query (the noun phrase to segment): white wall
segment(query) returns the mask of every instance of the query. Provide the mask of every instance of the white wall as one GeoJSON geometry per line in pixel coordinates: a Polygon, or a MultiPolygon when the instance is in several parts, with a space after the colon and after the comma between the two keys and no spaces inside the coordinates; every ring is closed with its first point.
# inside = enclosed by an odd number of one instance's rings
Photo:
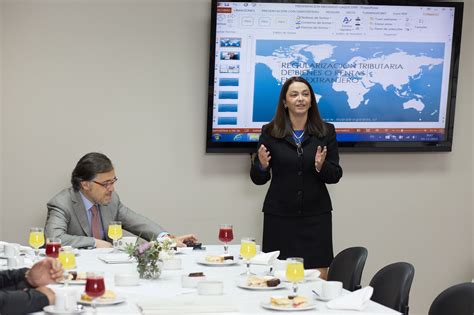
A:
{"type": "MultiPolygon", "coordinates": [[[[3,74],[3,55],[2,57],[3,49],[3,5],[0,5],[0,130],[4,129],[3,128],[3,80],[2,82],[3,74]]],[[[3,239],[3,224],[4,220],[3,215],[3,192],[2,185],[3,181],[0,179],[0,239],[3,239]]],[[[0,153],[0,178],[3,178],[3,149],[0,153]]],[[[0,148],[3,148],[3,134],[4,133],[0,132],[0,148]]]]}
{"type": "MultiPolygon", "coordinates": [[[[267,187],[255,187],[248,178],[249,155],[205,155],[209,25],[210,0],[47,0],[43,1],[5,0],[2,4],[2,43],[0,53],[3,96],[1,136],[2,164],[0,212],[3,216],[0,227],[3,239],[26,243],[29,226],[44,225],[47,199],[68,184],[70,172],[81,155],[94,150],[106,153],[114,161],[119,179],[117,189],[123,201],[132,208],[158,221],[174,233],[196,232],[205,243],[217,243],[217,225],[226,221],[234,224],[237,238],[246,235],[256,235],[260,240],[262,220],[260,210],[267,187]]],[[[342,154],[341,159],[345,175],[340,183],[330,188],[334,204],[334,243],[336,252],[353,245],[364,245],[370,250],[362,284],[367,284],[375,272],[388,263],[405,260],[414,264],[416,271],[411,297],[411,314],[425,314],[435,296],[447,286],[474,278],[473,184],[472,105],[472,60],[473,50],[472,3],[467,1],[457,104],[453,152],[426,154],[342,154]]]]}

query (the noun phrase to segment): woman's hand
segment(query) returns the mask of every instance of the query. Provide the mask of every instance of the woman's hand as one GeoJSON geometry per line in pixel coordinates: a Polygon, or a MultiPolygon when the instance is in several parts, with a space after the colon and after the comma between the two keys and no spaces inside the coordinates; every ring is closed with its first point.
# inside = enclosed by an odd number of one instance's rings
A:
{"type": "Polygon", "coordinates": [[[258,150],[258,156],[260,164],[264,170],[267,170],[269,166],[269,163],[271,158],[270,153],[264,145],[262,144],[258,150]]]}
{"type": "Polygon", "coordinates": [[[325,145],[322,149],[320,145],[319,147],[318,145],[315,157],[315,167],[317,172],[319,172],[321,169],[325,160],[327,153],[327,148],[325,145]]]}

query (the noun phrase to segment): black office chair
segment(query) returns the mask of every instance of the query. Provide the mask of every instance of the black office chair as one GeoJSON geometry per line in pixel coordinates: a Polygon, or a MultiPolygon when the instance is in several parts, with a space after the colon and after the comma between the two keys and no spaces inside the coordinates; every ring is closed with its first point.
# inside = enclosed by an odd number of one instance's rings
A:
{"type": "Polygon", "coordinates": [[[368,254],[367,248],[362,247],[351,247],[342,251],[335,256],[329,267],[328,276],[327,280],[338,281],[342,281],[344,288],[350,291],[354,291],[361,288],[360,284],[363,271],[368,254]]]}
{"type": "Polygon", "coordinates": [[[461,315],[470,315],[474,314],[474,283],[468,282],[452,286],[448,288],[439,294],[434,300],[429,310],[429,315],[448,315],[452,314],[461,315]]]}
{"type": "Polygon", "coordinates": [[[373,294],[371,298],[374,301],[407,315],[409,310],[408,302],[409,300],[409,294],[414,276],[414,267],[410,263],[402,262],[397,262],[384,267],[374,275],[369,285],[374,288],[373,294]]]}

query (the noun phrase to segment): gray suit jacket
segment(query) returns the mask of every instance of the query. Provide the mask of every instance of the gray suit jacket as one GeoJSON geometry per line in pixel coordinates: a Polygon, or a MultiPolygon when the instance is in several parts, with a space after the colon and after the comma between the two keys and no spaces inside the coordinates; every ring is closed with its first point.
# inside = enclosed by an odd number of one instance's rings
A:
{"type": "MultiPolygon", "coordinates": [[[[63,245],[70,245],[78,248],[85,247],[95,247],[95,241],[92,235],[85,208],[79,192],[75,192],[72,187],[60,192],[47,203],[48,213],[45,228],[45,235],[49,238],[60,238],[63,245]]],[[[136,213],[121,203],[118,194],[113,192],[111,202],[106,206],[100,206],[100,212],[105,234],[107,234],[108,225],[110,221],[121,221],[123,229],[136,235],[144,238],[150,240],[157,237],[159,233],[164,232],[163,228],[149,219],[141,215],[136,213]]]]}

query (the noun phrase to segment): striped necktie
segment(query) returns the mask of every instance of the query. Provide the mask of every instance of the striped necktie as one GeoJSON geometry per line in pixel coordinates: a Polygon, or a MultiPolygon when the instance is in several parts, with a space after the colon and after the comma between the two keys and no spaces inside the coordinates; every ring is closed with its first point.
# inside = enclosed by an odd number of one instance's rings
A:
{"type": "Polygon", "coordinates": [[[100,220],[99,213],[97,206],[95,204],[91,207],[92,217],[91,222],[92,230],[92,234],[95,239],[102,239],[101,234],[100,220]]]}

